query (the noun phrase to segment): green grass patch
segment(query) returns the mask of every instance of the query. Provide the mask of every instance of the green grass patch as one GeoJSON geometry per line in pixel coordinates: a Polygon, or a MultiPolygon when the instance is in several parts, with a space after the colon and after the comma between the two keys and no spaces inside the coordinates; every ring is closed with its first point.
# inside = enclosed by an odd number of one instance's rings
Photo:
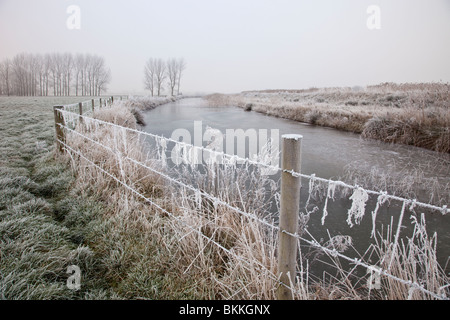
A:
{"type": "MultiPolygon", "coordinates": [[[[54,127],[52,106],[57,101],[53,98],[37,98],[0,97],[0,108],[2,115],[0,122],[2,137],[0,141],[0,299],[103,299],[120,297],[112,291],[102,276],[105,272],[101,257],[88,246],[89,238],[94,230],[91,226],[100,223],[102,208],[100,204],[73,189],[74,178],[69,168],[54,159],[54,127]],[[66,269],[71,265],[78,265],[81,270],[81,289],[77,291],[69,289],[67,285],[68,274],[66,269]]],[[[55,104],[75,102],[78,98],[63,98],[55,104]]]]}

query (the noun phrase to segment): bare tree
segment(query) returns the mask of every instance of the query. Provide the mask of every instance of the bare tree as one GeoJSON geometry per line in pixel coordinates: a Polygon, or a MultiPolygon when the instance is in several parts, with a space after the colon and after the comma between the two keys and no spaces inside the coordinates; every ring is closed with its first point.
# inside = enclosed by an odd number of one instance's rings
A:
{"type": "Polygon", "coordinates": [[[161,93],[161,89],[166,78],[166,67],[165,62],[161,59],[156,59],[154,64],[155,70],[155,76],[157,92],[157,94],[159,97],[161,93]]]}
{"type": "Polygon", "coordinates": [[[14,57],[11,62],[11,69],[13,76],[12,80],[13,90],[13,94],[25,96],[23,95],[26,95],[26,76],[25,61],[24,56],[23,54],[19,54],[14,57]]]}
{"type": "Polygon", "coordinates": [[[181,77],[182,79],[183,72],[186,68],[186,63],[184,58],[174,59],[175,58],[168,59],[166,63],[161,59],[149,58],[145,64],[144,73],[144,81],[145,89],[149,89],[153,97],[155,88],[157,89],[157,95],[160,96],[162,88],[166,79],[168,79],[168,85],[170,93],[173,96],[175,93],[175,87],[177,95],[181,94],[180,93],[181,77]]]}
{"type": "Polygon", "coordinates": [[[111,72],[106,67],[104,58],[99,56],[93,56],[88,54],[84,55],[79,54],[75,56],[71,53],[59,54],[61,53],[45,54],[46,55],[21,53],[15,56],[11,59],[0,61],[0,94],[14,95],[43,96],[48,96],[49,92],[49,88],[53,88],[53,96],[70,95],[74,86],[76,95],[80,93],[81,88],[81,95],[99,95],[102,91],[106,90],[106,85],[110,82],[111,76],[111,72]],[[71,81],[75,79],[75,86],[71,81]]]}
{"type": "Polygon", "coordinates": [[[41,79],[42,60],[40,55],[39,54],[35,55],[29,55],[30,69],[30,95],[34,96],[41,95],[41,92],[40,94],[42,84],[41,79]]]}
{"type": "Polygon", "coordinates": [[[180,87],[182,74],[186,67],[186,64],[184,59],[183,58],[177,59],[172,58],[167,60],[166,67],[166,75],[168,79],[168,83],[170,94],[173,96],[175,92],[175,87],[177,87],[177,95],[181,94],[180,93],[180,87]]]}
{"type": "Polygon", "coordinates": [[[174,90],[177,83],[178,77],[178,62],[176,59],[172,58],[168,60],[166,64],[167,68],[167,77],[169,81],[169,87],[172,97],[174,94],[174,90]]]}
{"type": "Polygon", "coordinates": [[[107,89],[106,85],[110,82],[111,78],[111,73],[109,69],[103,68],[102,68],[99,73],[98,75],[97,82],[97,95],[100,96],[102,91],[106,91],[107,89]]]}
{"type": "Polygon", "coordinates": [[[91,67],[92,73],[92,81],[93,95],[100,95],[100,91],[106,89],[106,84],[109,83],[110,79],[110,70],[106,69],[105,60],[103,57],[98,56],[94,56],[91,61],[92,63],[91,67]]]}
{"type": "Polygon", "coordinates": [[[89,82],[90,74],[89,67],[91,63],[92,57],[90,54],[86,54],[83,60],[82,71],[81,78],[82,84],[81,82],[82,91],[82,95],[88,95],[89,82]]]}
{"type": "Polygon", "coordinates": [[[74,65],[75,85],[75,93],[77,97],[79,93],[79,82],[81,79],[82,72],[83,68],[84,60],[84,55],[80,54],[77,54],[74,59],[74,65]]]}
{"type": "Polygon", "coordinates": [[[28,66],[28,95],[32,96],[36,96],[37,94],[37,76],[39,72],[40,62],[37,55],[27,54],[28,66]]]}
{"type": "Polygon", "coordinates": [[[4,86],[3,92],[5,92],[9,97],[10,93],[10,80],[11,66],[11,62],[9,59],[5,59],[0,65],[0,76],[4,86]]]}
{"type": "Polygon", "coordinates": [[[41,96],[45,95],[43,93],[43,80],[44,74],[43,76],[44,66],[44,60],[42,55],[38,54],[36,55],[35,56],[35,74],[36,80],[35,78],[36,84],[36,88],[38,85],[39,89],[35,92],[35,95],[41,96]]]}
{"type": "Polygon", "coordinates": [[[62,55],[58,53],[52,53],[51,56],[50,70],[52,75],[53,83],[53,91],[54,96],[58,96],[62,95],[62,80],[63,66],[62,55]]]}
{"type": "Polygon", "coordinates": [[[185,58],[179,58],[177,62],[177,95],[180,95],[180,89],[181,77],[183,72],[186,68],[186,63],[184,59],[185,58]]]}
{"type": "Polygon", "coordinates": [[[45,54],[45,55],[43,58],[43,74],[45,86],[45,96],[48,96],[49,83],[51,67],[52,60],[51,59],[51,55],[49,54],[45,54]]]}
{"type": "Polygon", "coordinates": [[[63,67],[64,91],[64,95],[70,96],[70,83],[72,74],[74,67],[73,55],[69,53],[65,53],[62,57],[63,67]]]}
{"type": "Polygon", "coordinates": [[[144,70],[144,81],[145,89],[150,90],[152,98],[154,95],[154,91],[156,79],[155,81],[155,68],[154,63],[155,65],[155,61],[153,58],[149,58],[146,63],[144,70]]]}

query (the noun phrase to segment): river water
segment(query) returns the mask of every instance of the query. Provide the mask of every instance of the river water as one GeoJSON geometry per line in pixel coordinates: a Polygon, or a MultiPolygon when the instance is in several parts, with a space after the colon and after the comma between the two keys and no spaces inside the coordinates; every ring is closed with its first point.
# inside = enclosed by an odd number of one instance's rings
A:
{"type": "MultiPolygon", "coordinates": [[[[193,144],[195,133],[194,124],[201,121],[203,133],[207,126],[218,129],[223,133],[228,129],[254,129],[258,132],[266,128],[269,133],[277,129],[280,137],[284,134],[299,134],[303,136],[302,145],[302,173],[311,174],[328,179],[343,179],[349,172],[359,172],[362,176],[375,168],[377,173],[389,177],[395,181],[401,179],[410,173],[418,178],[436,182],[438,186],[450,184],[450,157],[430,151],[408,146],[396,145],[361,139],[359,135],[328,128],[305,124],[294,121],[268,116],[254,112],[245,112],[242,108],[227,106],[211,108],[205,100],[198,98],[186,98],[145,112],[144,117],[146,125],[142,129],[147,132],[168,137],[177,129],[185,129],[191,133],[193,144]],[[395,177],[400,172],[402,177],[395,177]]],[[[312,234],[316,230],[315,236],[317,240],[322,239],[326,241],[329,235],[351,235],[355,246],[360,254],[364,253],[372,228],[370,213],[377,200],[368,202],[366,214],[360,226],[350,227],[345,223],[347,211],[352,203],[348,200],[330,202],[328,206],[332,207],[324,225],[321,224],[322,210],[312,214],[308,226],[312,234]]],[[[438,259],[443,267],[447,264],[450,252],[450,222],[449,215],[443,216],[440,212],[426,213],[428,235],[438,232],[438,259]]],[[[381,224],[388,224],[393,221],[394,232],[399,218],[401,205],[392,203],[381,210],[376,221],[381,224]]],[[[302,182],[302,202],[308,197],[307,182],[302,182]]],[[[418,199],[426,202],[430,195],[421,189],[421,194],[417,194],[418,199]]],[[[403,225],[410,226],[409,214],[403,219],[403,225]]]]}

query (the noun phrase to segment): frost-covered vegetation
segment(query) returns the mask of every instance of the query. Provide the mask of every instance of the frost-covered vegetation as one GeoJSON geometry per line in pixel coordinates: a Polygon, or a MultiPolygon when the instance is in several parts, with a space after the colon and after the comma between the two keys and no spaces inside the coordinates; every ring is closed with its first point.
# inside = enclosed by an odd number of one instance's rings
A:
{"type": "MultiPolygon", "coordinates": [[[[148,156],[144,151],[139,134],[104,125],[93,125],[87,119],[77,126],[77,133],[68,134],[66,141],[77,153],[55,154],[53,113],[50,105],[74,102],[74,98],[59,99],[1,98],[2,118],[0,201],[0,297],[8,299],[121,299],[274,299],[277,283],[273,276],[277,274],[276,257],[277,233],[254,219],[242,215],[189,189],[178,186],[147,168],[167,174],[173,174],[161,159],[160,149],[148,156]],[[82,272],[81,291],[71,291],[66,286],[68,265],[78,265],[82,272]],[[109,175],[101,172],[96,166],[103,168],[109,175]],[[117,179],[131,187],[126,189],[117,179]],[[151,199],[155,206],[144,199],[151,199]]],[[[367,289],[367,276],[356,273],[355,268],[346,269],[336,257],[325,258],[319,250],[300,246],[295,299],[408,299],[426,299],[431,297],[403,284],[383,278],[381,291],[367,289]],[[312,268],[324,261],[333,265],[334,274],[324,273],[322,278],[313,275],[312,268]]],[[[390,225],[376,234],[376,241],[361,257],[385,268],[387,262],[398,277],[417,282],[436,293],[448,283],[448,278],[442,271],[436,259],[436,238],[427,236],[425,221],[416,218],[411,238],[403,239],[400,247],[392,244],[395,225],[390,225]]],[[[269,206],[277,204],[276,183],[254,168],[232,165],[220,167],[208,166],[205,172],[178,167],[177,178],[219,198],[233,206],[271,221],[269,206]],[[220,189],[217,184],[217,173],[220,178],[220,189]]],[[[133,129],[138,127],[139,111],[164,102],[155,102],[132,99],[95,111],[94,118],[133,129]]],[[[330,236],[323,246],[343,252],[352,248],[351,237],[343,236],[330,236]]],[[[325,191],[325,198],[330,197],[327,221],[333,219],[332,208],[335,199],[341,191],[337,187],[331,192],[325,191]]],[[[302,213],[299,234],[304,235],[311,214],[307,209],[302,213]]],[[[362,218],[361,209],[355,207],[354,224],[362,218]]],[[[322,188],[311,188],[311,204],[322,188]]]]}
{"type": "Polygon", "coordinates": [[[250,110],[270,115],[362,134],[364,138],[376,139],[381,141],[411,145],[446,153],[450,152],[450,84],[436,83],[402,84],[385,83],[379,85],[351,88],[314,88],[303,90],[275,90],[251,91],[230,95],[215,94],[207,97],[212,105],[234,105],[250,110]]]}
{"type": "Polygon", "coordinates": [[[39,96],[69,96],[72,94],[84,96],[91,95],[99,96],[107,90],[107,86],[111,79],[111,74],[110,69],[106,66],[104,58],[96,55],[64,53],[40,54],[22,53],[15,55],[12,59],[7,58],[0,62],[0,95],[39,96]]]}
{"type": "Polygon", "coordinates": [[[12,98],[0,97],[0,130],[1,134],[0,145],[0,299],[74,299],[115,297],[109,286],[101,277],[105,271],[101,256],[92,249],[90,239],[100,225],[99,216],[103,209],[100,203],[86,196],[84,191],[75,187],[73,175],[64,164],[55,160],[54,147],[54,120],[51,106],[55,104],[75,102],[76,98],[12,98]],[[66,285],[68,276],[66,268],[71,265],[77,265],[84,270],[82,290],[78,291],[69,290],[66,285]]]}

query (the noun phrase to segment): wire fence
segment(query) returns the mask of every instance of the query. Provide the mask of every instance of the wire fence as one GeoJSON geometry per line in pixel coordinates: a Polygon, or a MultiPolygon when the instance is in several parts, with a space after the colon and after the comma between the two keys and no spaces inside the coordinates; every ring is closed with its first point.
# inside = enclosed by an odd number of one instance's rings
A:
{"type": "MultiPolygon", "coordinates": [[[[62,150],[70,154],[73,158],[77,157],[115,181],[127,190],[170,217],[181,223],[210,243],[240,261],[249,268],[257,264],[262,272],[273,281],[275,286],[282,286],[292,291],[296,290],[295,282],[299,277],[298,273],[287,282],[280,280],[281,275],[269,269],[258,261],[248,261],[203,232],[198,226],[191,225],[141,192],[128,181],[122,168],[123,163],[127,161],[159,177],[192,193],[200,206],[203,199],[207,199],[214,207],[221,206],[256,222],[278,234],[284,234],[295,239],[300,247],[306,245],[320,251],[331,259],[340,258],[354,268],[359,267],[365,269],[370,276],[368,284],[375,278],[395,281],[409,288],[408,298],[413,298],[416,290],[432,299],[447,300],[450,283],[432,287],[419,278],[399,275],[392,272],[391,267],[401,242],[400,237],[407,211],[414,212],[420,209],[427,212],[436,212],[445,216],[450,210],[446,205],[441,207],[411,199],[407,199],[380,191],[367,190],[359,186],[305,174],[273,165],[264,161],[240,157],[202,146],[196,146],[172,139],[95,118],[95,110],[113,102],[112,98],[106,101],[94,100],[78,104],[55,107],[55,120],[57,132],[57,142],[62,150]],[[352,257],[345,253],[335,244],[326,244],[315,239],[314,235],[304,226],[297,232],[289,232],[280,228],[276,218],[262,215],[222,199],[219,194],[200,188],[190,181],[153,166],[146,160],[138,159],[127,153],[127,144],[131,135],[141,143],[148,138],[155,142],[151,146],[157,150],[157,157],[166,167],[168,162],[169,144],[173,144],[187,163],[193,163],[193,159],[201,153],[208,153],[211,163],[234,166],[238,163],[267,169],[278,174],[287,174],[308,181],[309,193],[306,208],[315,189],[315,185],[320,184],[326,189],[320,222],[323,227],[329,214],[329,202],[334,201],[336,188],[348,189],[352,195],[348,198],[351,204],[347,212],[347,222],[349,226],[359,225],[366,211],[366,205],[370,197],[376,197],[375,208],[371,211],[372,223],[371,237],[376,237],[376,225],[377,215],[381,207],[393,201],[400,203],[401,207],[389,261],[384,262],[384,267],[374,265],[362,256],[352,257]],[[116,175],[104,168],[101,163],[89,158],[69,140],[76,137],[107,152],[117,159],[120,174],[116,175]],[[111,130],[114,143],[107,145],[101,137],[91,134],[100,130],[100,128],[107,128],[111,130]]],[[[315,211],[319,210],[316,206],[315,211]]]]}

